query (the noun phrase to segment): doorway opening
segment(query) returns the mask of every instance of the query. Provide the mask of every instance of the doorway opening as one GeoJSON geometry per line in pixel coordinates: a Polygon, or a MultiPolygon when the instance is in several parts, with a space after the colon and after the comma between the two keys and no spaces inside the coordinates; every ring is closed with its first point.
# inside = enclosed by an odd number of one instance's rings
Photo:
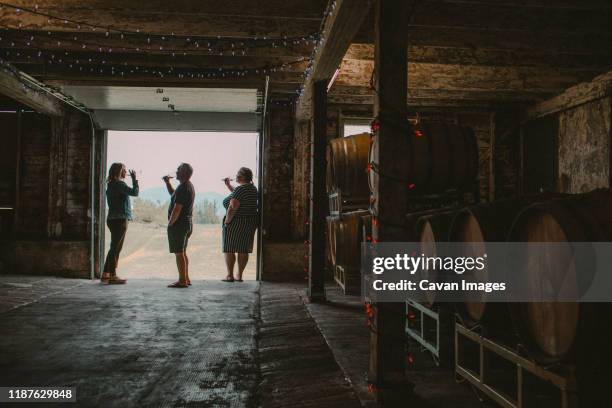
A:
{"type": "MultiPolygon", "coordinates": [[[[230,192],[222,180],[226,177],[233,179],[239,167],[248,167],[253,171],[255,187],[259,185],[258,147],[260,135],[256,132],[193,132],[143,131],[107,131],[105,175],[112,162],[120,162],[136,172],[140,190],[138,197],[131,197],[133,220],[128,225],[128,229],[119,260],[117,274],[126,279],[177,279],[177,269],[174,256],[169,252],[166,226],[170,196],[161,177],[167,175],[174,176],[177,166],[183,162],[191,164],[194,170],[191,180],[196,191],[193,213],[193,231],[187,250],[189,261],[189,273],[191,280],[222,280],[227,274],[221,243],[222,219],[226,212],[222,201],[230,192]]],[[[258,244],[256,235],[253,249],[244,272],[243,280],[256,280],[258,244]]],[[[110,242],[110,231],[105,226],[104,255],[108,253],[110,242]]],[[[131,187],[131,181],[128,175],[125,181],[131,187]]],[[[172,178],[172,184],[176,187],[179,182],[172,178]]]]}

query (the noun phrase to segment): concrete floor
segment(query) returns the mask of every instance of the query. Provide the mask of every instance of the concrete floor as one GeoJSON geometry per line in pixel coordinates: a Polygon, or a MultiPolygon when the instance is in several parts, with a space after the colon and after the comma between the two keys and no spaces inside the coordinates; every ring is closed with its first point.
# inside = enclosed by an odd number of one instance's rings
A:
{"type": "MultiPolygon", "coordinates": [[[[328,285],[326,289],[327,302],[318,304],[307,304],[307,308],[334,354],[335,359],[349,380],[364,407],[372,407],[376,405],[372,394],[368,392],[367,376],[369,364],[370,332],[366,324],[366,318],[362,302],[359,296],[344,296],[335,285],[328,285]]],[[[483,408],[496,406],[491,403],[482,401],[467,384],[457,384],[453,370],[436,367],[431,356],[414,341],[409,341],[408,349],[414,357],[414,364],[407,368],[406,378],[415,385],[414,391],[415,395],[410,401],[406,401],[406,406],[413,408],[483,408]]],[[[305,297],[304,290],[301,295],[305,297]]]]}
{"type": "Polygon", "coordinates": [[[189,289],[167,289],[165,280],[134,280],[125,285],[105,285],[87,281],[2,276],[0,280],[4,301],[8,305],[0,315],[0,386],[73,386],[77,388],[78,406],[269,407],[358,407],[359,403],[313,320],[306,311],[296,288],[291,285],[261,284],[250,282],[228,284],[216,281],[198,281],[189,289]],[[36,294],[24,297],[24,290],[36,294]]]}
{"type": "MultiPolygon", "coordinates": [[[[97,282],[70,279],[0,275],[0,386],[77,386],[78,406],[258,407],[269,408],[292,407],[343,408],[374,407],[374,399],[367,389],[369,335],[360,297],[343,296],[334,286],[327,287],[328,303],[305,305],[304,287],[299,285],[250,282],[228,284],[217,281],[195,281],[190,289],[167,289],[168,280],[132,280],[126,285],[102,285],[97,282]]],[[[407,372],[407,378],[415,383],[416,398],[406,402],[413,408],[472,408],[484,406],[465,384],[456,384],[451,370],[436,368],[430,357],[412,345],[416,362],[407,372]]]]}

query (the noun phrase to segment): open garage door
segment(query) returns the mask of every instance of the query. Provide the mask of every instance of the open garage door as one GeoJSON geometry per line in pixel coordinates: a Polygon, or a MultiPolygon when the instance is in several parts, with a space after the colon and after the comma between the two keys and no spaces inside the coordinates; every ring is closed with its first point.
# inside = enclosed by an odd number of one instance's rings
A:
{"type": "Polygon", "coordinates": [[[261,97],[257,89],[209,88],[174,88],[99,86],[63,86],[61,90],[94,111],[94,118],[100,128],[118,130],[195,131],[232,131],[255,132],[260,130],[260,120],[258,116],[261,97]]]}

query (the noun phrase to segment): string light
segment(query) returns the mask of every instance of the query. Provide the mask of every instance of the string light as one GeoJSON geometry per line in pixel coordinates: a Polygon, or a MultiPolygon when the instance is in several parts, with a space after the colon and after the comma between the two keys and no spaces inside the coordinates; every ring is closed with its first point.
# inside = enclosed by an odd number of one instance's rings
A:
{"type": "MultiPolygon", "coordinates": [[[[258,75],[259,73],[276,72],[279,70],[284,70],[294,65],[298,65],[303,63],[303,57],[299,59],[277,65],[264,66],[260,67],[240,68],[225,69],[220,67],[203,68],[198,70],[192,70],[173,66],[169,67],[169,72],[173,72],[180,73],[182,79],[184,76],[195,77],[204,75],[208,78],[212,78],[232,76],[237,76],[258,75]]],[[[48,59],[55,60],[55,54],[34,49],[32,52],[37,58],[45,60],[50,63],[53,63],[48,59]]],[[[95,58],[90,57],[85,60],[88,64],[104,64],[111,63],[102,54],[99,58],[95,58]]],[[[64,55],[73,59],[71,62],[77,65],[81,65],[82,61],[71,52],[65,51],[64,55]]],[[[154,69],[144,72],[156,75],[161,71],[154,69]]],[[[99,74],[104,74],[108,71],[102,70],[96,72],[99,74]]],[[[6,51],[7,56],[12,55],[10,51],[6,51]]],[[[122,65],[127,66],[127,62],[124,61],[122,65]]],[[[136,71],[140,68],[136,66],[136,71]]]]}
{"type": "MultiPolygon", "coordinates": [[[[285,71],[294,66],[306,63],[311,66],[313,57],[300,57],[293,61],[275,65],[247,68],[222,69],[218,71],[212,68],[192,69],[172,66],[168,69],[164,68],[142,68],[138,66],[128,66],[126,62],[114,62],[108,54],[117,55],[116,51],[122,52],[151,53],[171,56],[177,61],[179,56],[188,57],[219,53],[222,55],[247,56],[256,48],[309,46],[310,52],[317,44],[321,44],[323,31],[291,37],[283,33],[277,37],[253,36],[239,39],[205,35],[186,35],[149,33],[139,28],[132,30],[124,30],[109,26],[103,26],[42,12],[37,5],[30,9],[16,6],[8,3],[0,2],[0,8],[11,8],[21,15],[27,13],[45,18],[48,24],[62,24],[62,28],[73,26],[82,33],[72,33],[68,31],[30,30],[19,23],[19,29],[4,25],[0,25],[3,34],[0,38],[0,42],[20,50],[16,52],[6,51],[8,59],[33,61],[37,59],[49,66],[50,70],[63,68],[80,73],[89,71],[89,75],[109,75],[113,76],[148,75],[158,77],[172,76],[182,79],[210,79],[251,76],[285,71]],[[131,45],[136,41],[141,41],[150,38],[150,45],[145,47],[131,45]],[[62,58],[57,58],[50,47],[57,47],[59,52],[63,54],[62,58]],[[101,64],[105,67],[89,67],[90,64],[101,64]],[[207,48],[199,47],[205,43],[207,48]],[[90,55],[82,54],[88,50],[90,55]],[[100,56],[93,56],[92,51],[100,56]],[[122,44],[116,44],[120,39],[122,44]],[[107,41],[114,41],[111,45],[107,41]]],[[[269,102],[275,106],[288,107],[295,105],[296,97],[289,96],[284,100],[277,100],[269,102]]],[[[329,15],[327,10],[325,17],[329,15]]]]}
{"type": "MultiPolygon", "coordinates": [[[[241,68],[226,70],[218,74],[211,69],[201,69],[197,71],[190,71],[184,72],[176,76],[181,79],[188,78],[206,78],[210,79],[221,78],[225,78],[229,76],[237,76],[244,77],[248,75],[259,75],[261,71],[265,74],[272,72],[283,71],[291,66],[302,63],[306,60],[303,56],[296,60],[273,66],[267,66],[251,68],[241,68]]],[[[97,47],[97,52],[104,55],[105,49],[99,44],[91,44],[83,43],[79,42],[81,49],[86,49],[89,47],[97,47]]],[[[79,57],[69,65],[69,69],[78,69],[79,73],[83,71],[82,67],[74,66],[79,64],[79,57]]],[[[48,55],[34,46],[31,42],[27,47],[39,53],[39,58],[48,55]]],[[[96,70],[90,69],[90,73],[99,74],[107,74],[106,70],[96,70]]],[[[126,73],[133,74],[133,70],[118,72],[123,77],[126,73]]],[[[158,70],[151,70],[151,74],[157,76],[161,76],[158,70]]],[[[287,104],[279,103],[279,105],[290,106],[294,103],[290,100],[287,104]]],[[[105,51],[110,55],[114,50],[110,47],[105,51]]],[[[65,55],[75,58],[72,54],[65,51],[65,55]]],[[[171,50],[167,50],[171,55],[173,52],[176,58],[176,52],[171,50]]],[[[110,75],[115,75],[113,66],[110,75]]],[[[74,37],[70,37],[67,41],[74,41],[74,37]]],[[[175,67],[170,67],[171,72],[175,70],[175,67]]],[[[57,46],[61,45],[61,41],[57,41],[57,46]]],[[[124,52],[130,48],[123,47],[124,52]]],[[[186,56],[186,52],[182,51],[183,56],[186,56]]],[[[136,48],[135,51],[140,51],[140,48],[136,48]]],[[[11,44],[15,45],[14,40],[11,44]]],[[[161,51],[165,48],[160,47],[161,51]]],[[[244,49],[241,53],[245,54],[244,49]]],[[[90,62],[96,62],[96,60],[90,62]]]]}

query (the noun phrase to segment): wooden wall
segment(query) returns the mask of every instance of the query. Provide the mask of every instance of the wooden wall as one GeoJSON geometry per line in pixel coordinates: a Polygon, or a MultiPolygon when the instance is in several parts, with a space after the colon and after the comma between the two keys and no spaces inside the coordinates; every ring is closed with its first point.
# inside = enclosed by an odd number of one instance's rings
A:
{"type": "MultiPolygon", "coordinates": [[[[309,216],[310,200],[310,179],[311,157],[311,127],[309,121],[296,121],[294,125],[294,136],[293,143],[294,147],[293,164],[292,195],[291,199],[292,207],[291,214],[292,236],[293,239],[302,241],[307,239],[308,235],[308,226],[306,222],[309,216]]],[[[340,109],[336,107],[330,107],[328,110],[327,129],[327,136],[328,140],[335,138],[340,136],[341,117],[342,113],[340,109]]]]}
{"type": "Polygon", "coordinates": [[[90,161],[91,125],[88,117],[83,114],[75,113],[53,119],[53,127],[51,135],[51,156],[50,171],[49,206],[49,236],[66,240],[73,239],[80,240],[88,237],[89,225],[90,221],[88,215],[90,191],[90,161]]]}
{"type": "Polygon", "coordinates": [[[64,115],[51,117],[33,112],[21,113],[20,130],[21,148],[19,157],[14,161],[19,163],[19,181],[17,187],[16,217],[14,237],[1,243],[0,253],[7,272],[89,278],[90,274],[89,254],[90,250],[90,166],[91,126],[87,115],[67,109],[64,115]]]}
{"type": "Polygon", "coordinates": [[[12,239],[14,235],[14,211],[13,209],[16,197],[17,158],[18,144],[18,116],[16,112],[5,111],[0,113],[0,128],[3,136],[2,143],[2,149],[0,149],[0,208],[0,227],[0,241],[4,241],[12,239]]]}
{"type": "Polygon", "coordinates": [[[602,187],[610,187],[610,143],[612,108],[612,98],[608,97],[588,103],[560,113],[558,131],[558,169],[561,191],[569,193],[581,193],[602,187]]]}
{"type": "Polygon", "coordinates": [[[18,188],[19,192],[19,199],[17,209],[16,236],[18,240],[43,239],[47,237],[47,227],[49,200],[50,172],[51,158],[50,154],[51,134],[51,119],[43,114],[33,113],[22,113],[21,119],[21,144],[20,175],[18,188]]]}
{"type": "Polygon", "coordinates": [[[603,187],[611,187],[611,171],[612,165],[611,156],[612,126],[612,70],[596,77],[589,81],[576,84],[558,95],[533,105],[526,109],[521,129],[520,168],[520,178],[521,190],[526,192],[526,187],[530,178],[537,174],[540,167],[553,168],[551,185],[554,191],[569,193],[580,193],[603,187]],[[547,149],[547,154],[541,158],[532,153],[542,144],[551,145],[547,149]]]}

